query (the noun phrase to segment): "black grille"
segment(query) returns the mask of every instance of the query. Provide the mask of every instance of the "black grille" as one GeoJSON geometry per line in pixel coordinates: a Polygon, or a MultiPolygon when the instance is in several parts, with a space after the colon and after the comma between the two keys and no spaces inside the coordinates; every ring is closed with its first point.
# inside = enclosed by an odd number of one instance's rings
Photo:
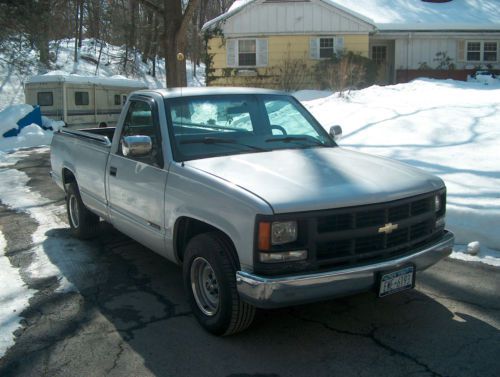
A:
{"type": "Polygon", "coordinates": [[[380,260],[404,254],[412,248],[426,243],[437,237],[442,230],[436,231],[435,226],[434,194],[423,197],[422,196],[386,203],[360,207],[353,207],[337,210],[330,214],[321,215],[317,216],[317,232],[314,244],[316,251],[316,259],[319,267],[354,265],[380,259],[380,260]],[[388,224],[393,224],[393,229],[384,233],[381,229],[388,224]]]}
{"type": "Polygon", "coordinates": [[[299,232],[296,242],[290,244],[273,246],[266,252],[281,252],[287,250],[308,249],[308,257],[305,261],[267,264],[258,261],[257,237],[258,233],[255,234],[256,251],[254,265],[256,273],[272,275],[292,273],[297,271],[352,267],[386,260],[410,253],[416,249],[440,238],[444,232],[444,228],[435,228],[436,218],[445,215],[446,191],[440,191],[389,202],[327,210],[271,215],[258,215],[255,223],[278,221],[297,221],[299,232]],[[440,195],[443,206],[437,213],[435,209],[435,195],[440,195]],[[382,231],[385,226],[387,231],[382,231]]]}

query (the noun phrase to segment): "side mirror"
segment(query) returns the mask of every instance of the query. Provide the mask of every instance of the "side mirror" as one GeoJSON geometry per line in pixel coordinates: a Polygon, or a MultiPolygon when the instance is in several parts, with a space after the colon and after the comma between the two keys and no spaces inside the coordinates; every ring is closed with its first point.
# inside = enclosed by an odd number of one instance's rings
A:
{"type": "Polygon", "coordinates": [[[142,157],[147,155],[151,153],[152,149],[152,142],[150,136],[139,135],[134,136],[124,136],[122,139],[122,152],[123,156],[128,157],[142,157]]]}
{"type": "Polygon", "coordinates": [[[341,139],[342,135],[342,129],[339,125],[335,125],[331,127],[330,126],[329,134],[334,141],[337,141],[341,139]]]}

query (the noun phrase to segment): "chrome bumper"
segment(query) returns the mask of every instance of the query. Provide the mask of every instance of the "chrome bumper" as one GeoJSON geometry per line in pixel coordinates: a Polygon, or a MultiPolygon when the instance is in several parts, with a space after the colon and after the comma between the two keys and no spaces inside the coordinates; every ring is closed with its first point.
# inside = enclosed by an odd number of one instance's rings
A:
{"type": "Polygon", "coordinates": [[[450,254],[454,243],[454,235],[447,230],[443,237],[432,245],[416,250],[410,255],[374,264],[352,268],[309,274],[304,274],[282,277],[271,277],[259,276],[239,270],[236,274],[236,281],[239,294],[243,300],[261,308],[274,308],[294,305],[351,295],[357,293],[374,289],[377,279],[377,272],[396,269],[408,264],[413,264],[418,272],[424,270],[450,254]]]}

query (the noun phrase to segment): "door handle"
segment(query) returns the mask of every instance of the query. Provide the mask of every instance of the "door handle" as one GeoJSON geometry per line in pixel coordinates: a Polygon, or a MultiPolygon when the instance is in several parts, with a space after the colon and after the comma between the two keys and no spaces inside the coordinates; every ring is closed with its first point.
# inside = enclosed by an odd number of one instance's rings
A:
{"type": "Polygon", "coordinates": [[[111,165],[109,172],[111,176],[116,176],[117,174],[117,168],[112,166],[111,165]]]}

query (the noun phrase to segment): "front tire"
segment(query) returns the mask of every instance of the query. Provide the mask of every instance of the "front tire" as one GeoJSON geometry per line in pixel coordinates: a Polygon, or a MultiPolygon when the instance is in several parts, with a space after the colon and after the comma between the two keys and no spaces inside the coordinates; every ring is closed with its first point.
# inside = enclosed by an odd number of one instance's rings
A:
{"type": "Polygon", "coordinates": [[[68,187],[66,200],[67,208],[68,220],[71,230],[72,235],[81,239],[86,239],[94,237],[98,234],[100,220],[98,216],[89,211],[85,206],[81,198],[78,186],[76,182],[71,182],[68,187]]]}
{"type": "Polygon", "coordinates": [[[187,245],[183,265],[183,277],[188,298],[194,314],[198,321],[206,330],[215,335],[230,335],[244,330],[250,326],[255,314],[255,307],[241,300],[238,294],[236,286],[236,275],[237,263],[233,247],[224,236],[216,232],[212,232],[194,236],[187,245]]]}

